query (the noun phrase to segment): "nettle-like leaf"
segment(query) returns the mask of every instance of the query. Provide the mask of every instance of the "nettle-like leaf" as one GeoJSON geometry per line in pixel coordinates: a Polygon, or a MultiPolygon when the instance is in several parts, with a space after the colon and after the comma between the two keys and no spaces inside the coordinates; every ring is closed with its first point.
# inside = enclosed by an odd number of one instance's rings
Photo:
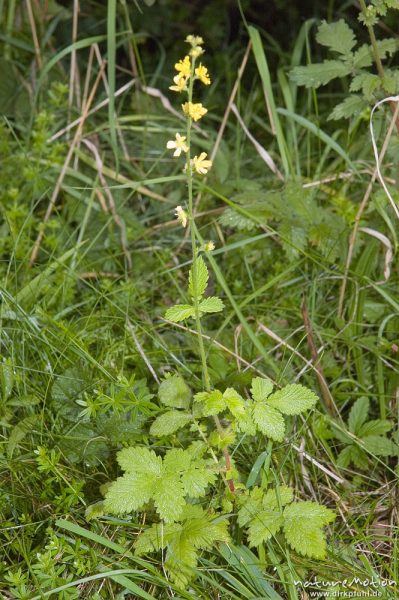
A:
{"type": "Polygon", "coordinates": [[[272,407],[277,409],[284,414],[289,415],[296,415],[308,410],[316,405],[318,398],[316,394],[311,390],[299,384],[290,384],[268,397],[267,402],[272,407]]]}
{"type": "Polygon", "coordinates": [[[272,392],[274,385],[272,379],[266,378],[257,377],[252,380],[251,389],[251,394],[254,400],[258,402],[265,400],[272,392]]]}
{"type": "Polygon", "coordinates": [[[270,379],[257,377],[252,382],[251,393],[254,401],[252,407],[252,418],[258,429],[263,433],[275,441],[282,442],[284,438],[285,430],[285,423],[283,415],[296,415],[313,407],[317,401],[317,396],[314,392],[303,386],[298,384],[288,385],[275,393],[271,393],[274,385],[270,379]]]}
{"type": "Polygon", "coordinates": [[[299,66],[294,68],[290,73],[290,79],[298,85],[302,85],[308,88],[317,88],[328,83],[334,79],[344,77],[351,73],[351,66],[340,60],[326,60],[321,63],[316,63],[305,66],[299,66]]]}
{"type": "Polygon", "coordinates": [[[191,393],[190,389],[185,382],[183,378],[178,375],[174,375],[161,382],[158,391],[158,396],[161,403],[169,407],[186,409],[189,407],[191,399],[191,393]]]}
{"type": "Polygon", "coordinates": [[[189,285],[188,287],[190,296],[193,298],[197,297],[198,299],[202,297],[207,287],[208,283],[209,275],[208,270],[204,261],[201,256],[197,258],[195,265],[190,269],[189,276],[189,285]],[[197,288],[195,294],[194,285],[194,267],[196,270],[196,282],[197,288]]]}
{"type": "Polygon", "coordinates": [[[152,451],[145,448],[124,448],[118,455],[118,462],[126,473],[111,484],[105,496],[104,505],[105,509],[111,513],[122,514],[142,509],[152,499],[160,517],[167,523],[179,520],[186,502],[186,496],[195,498],[203,496],[207,486],[215,480],[213,465],[210,460],[195,457],[191,450],[173,449],[167,451],[163,460],[152,451]]]}
{"type": "Polygon", "coordinates": [[[167,310],[165,314],[165,318],[173,322],[179,322],[194,316],[195,315],[195,311],[193,306],[186,304],[181,304],[179,305],[175,305],[171,307],[167,310]]]}
{"type": "Polygon", "coordinates": [[[356,39],[353,31],[342,18],[338,21],[333,23],[328,23],[324,20],[319,27],[316,36],[316,40],[321,44],[340,54],[346,55],[351,53],[352,48],[356,45],[356,39]]]}
{"type": "Polygon", "coordinates": [[[224,303],[220,298],[211,296],[206,298],[199,303],[199,308],[200,312],[205,313],[214,313],[222,311],[224,307],[224,303]]]}
{"type": "Polygon", "coordinates": [[[245,401],[239,393],[233,388],[227,388],[223,394],[223,398],[225,402],[227,407],[234,417],[238,419],[242,418],[245,414],[246,409],[245,405],[245,401]]]}
{"type": "Polygon", "coordinates": [[[275,441],[282,442],[284,438],[285,430],[285,422],[281,413],[263,401],[255,404],[252,413],[253,418],[259,430],[265,435],[275,441]]]}
{"type": "Polygon", "coordinates": [[[367,101],[360,95],[351,94],[344,101],[335,106],[335,107],[331,113],[328,117],[328,120],[338,120],[342,118],[349,118],[353,116],[356,116],[363,112],[368,106],[367,101]]]}
{"type": "Polygon", "coordinates": [[[135,553],[140,556],[144,554],[155,552],[166,549],[165,562],[165,567],[173,582],[182,589],[187,585],[194,575],[194,570],[197,564],[199,551],[211,550],[215,544],[223,542],[227,543],[230,539],[227,529],[228,524],[227,520],[216,520],[212,514],[208,514],[198,505],[186,505],[182,511],[180,523],[166,524],[155,524],[140,535],[135,545],[135,553]]]}
{"type": "Polygon", "coordinates": [[[322,559],[326,556],[326,542],[323,527],[333,521],[336,516],[333,511],[317,503],[309,501],[296,502],[285,507],[283,514],[284,522],[283,527],[284,533],[288,542],[293,549],[300,554],[311,558],[322,559]]]}
{"type": "Polygon", "coordinates": [[[150,428],[150,434],[159,437],[171,435],[183,427],[192,420],[192,416],[188,413],[176,410],[171,410],[157,417],[152,424],[150,428]]]}
{"type": "Polygon", "coordinates": [[[222,392],[219,390],[215,390],[208,392],[199,392],[194,396],[194,400],[200,404],[203,416],[209,416],[218,414],[222,412],[226,409],[226,403],[223,396],[222,392]]]}

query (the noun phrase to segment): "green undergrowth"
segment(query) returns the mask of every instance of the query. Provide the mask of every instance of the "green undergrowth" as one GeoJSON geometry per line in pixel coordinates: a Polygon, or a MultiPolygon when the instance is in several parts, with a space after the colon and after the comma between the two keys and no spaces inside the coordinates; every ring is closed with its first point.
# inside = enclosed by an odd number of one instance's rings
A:
{"type": "MultiPolygon", "coordinates": [[[[285,40],[259,16],[257,2],[227,3],[223,13],[217,0],[193,5],[194,22],[188,27],[187,7],[175,2],[80,2],[77,41],[73,42],[74,2],[26,3],[33,9],[34,29],[27,10],[12,0],[0,4],[1,52],[0,123],[0,341],[0,595],[6,599],[141,598],[301,599],[318,589],[359,594],[372,590],[389,600],[399,596],[396,516],[398,467],[399,312],[396,215],[377,177],[363,212],[358,212],[376,165],[369,133],[369,113],[376,102],[397,92],[397,37],[392,30],[397,8],[390,1],[367,3],[366,9],[307,3],[302,9],[321,18],[297,22],[296,35],[285,40]],[[174,64],[185,54],[184,37],[194,33],[204,36],[212,84],[197,91],[209,113],[190,130],[195,152],[211,155],[247,44],[251,43],[234,108],[261,148],[253,143],[235,114],[231,111],[210,172],[192,180],[197,256],[174,211],[187,203],[186,175],[165,144],[185,127],[179,100],[169,88],[174,64]],[[95,85],[94,98],[77,140],[77,125],[62,131],[79,116],[95,85]],[[201,320],[204,354],[199,353],[196,317],[201,320]],[[380,49],[383,75],[376,60],[373,34],[380,49]],[[124,85],[126,89],[101,107],[97,106],[124,85]]],[[[397,129],[393,128],[381,168],[396,203],[397,129]]],[[[396,106],[382,106],[373,114],[376,140],[380,151],[396,106]]]]}

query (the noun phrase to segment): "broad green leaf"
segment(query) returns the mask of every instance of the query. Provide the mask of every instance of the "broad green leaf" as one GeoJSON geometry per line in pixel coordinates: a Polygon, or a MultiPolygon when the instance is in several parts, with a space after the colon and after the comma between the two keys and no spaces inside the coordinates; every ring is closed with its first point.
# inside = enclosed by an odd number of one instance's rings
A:
{"type": "Polygon", "coordinates": [[[399,447],[391,440],[383,436],[370,435],[363,438],[362,441],[364,444],[364,448],[370,453],[376,456],[382,456],[386,457],[391,456],[398,456],[399,447]]]}
{"type": "Polygon", "coordinates": [[[267,404],[283,413],[287,415],[295,415],[310,409],[317,403],[318,399],[317,395],[311,390],[299,384],[290,384],[268,397],[267,404]]]}
{"type": "Polygon", "coordinates": [[[185,382],[183,378],[178,375],[174,375],[161,382],[158,391],[158,396],[161,403],[167,406],[186,409],[189,407],[191,398],[191,393],[190,389],[185,382]]]}
{"type": "Polygon", "coordinates": [[[304,502],[295,502],[285,507],[283,515],[284,519],[283,529],[288,542],[295,551],[304,556],[319,559],[324,559],[326,552],[326,545],[325,536],[322,528],[326,525],[334,520],[336,516],[333,511],[315,502],[306,501],[304,502]]]}
{"type": "Polygon", "coordinates": [[[356,39],[353,31],[342,18],[338,21],[333,23],[328,23],[324,20],[319,27],[316,35],[316,39],[318,43],[329,48],[331,50],[341,54],[350,54],[352,49],[356,43],[356,39]]]}
{"type": "Polygon", "coordinates": [[[365,450],[358,446],[354,444],[351,447],[351,455],[350,453],[352,463],[359,469],[367,469],[369,466],[369,458],[365,450]]]}
{"type": "Polygon", "coordinates": [[[180,305],[176,305],[171,307],[167,310],[165,314],[165,318],[173,322],[179,322],[183,320],[187,319],[195,315],[195,311],[193,306],[186,304],[182,304],[180,305]]]}
{"type": "Polygon", "coordinates": [[[218,414],[222,412],[226,409],[226,403],[220,390],[214,390],[210,392],[200,392],[195,395],[194,399],[201,404],[202,410],[202,414],[205,416],[209,416],[218,414]]]}
{"type": "Polygon", "coordinates": [[[228,408],[232,414],[235,418],[239,419],[245,415],[245,402],[241,395],[233,388],[227,388],[223,394],[223,398],[228,408]]]}
{"type": "Polygon", "coordinates": [[[142,508],[150,499],[160,479],[151,474],[141,473],[131,473],[129,472],[112,483],[107,491],[104,502],[104,506],[105,510],[116,514],[122,514],[131,512],[142,508]]]}
{"type": "Polygon", "coordinates": [[[381,79],[378,75],[371,73],[366,72],[362,72],[353,78],[349,88],[351,92],[362,91],[363,95],[370,102],[373,98],[374,92],[381,87],[381,79]]]}
{"type": "Polygon", "coordinates": [[[385,434],[391,430],[393,425],[391,421],[387,420],[382,420],[378,419],[376,420],[372,420],[365,423],[359,428],[358,433],[358,438],[363,438],[370,435],[377,435],[377,436],[385,434]]]}
{"type": "Polygon", "coordinates": [[[190,269],[189,276],[189,293],[192,298],[196,297],[199,299],[203,296],[208,284],[208,280],[209,276],[207,267],[202,257],[201,256],[196,259],[196,294],[194,288],[194,266],[190,269]]]}
{"type": "Polygon", "coordinates": [[[284,438],[285,428],[285,424],[283,416],[276,410],[265,402],[258,402],[253,409],[253,418],[260,431],[268,437],[278,442],[282,442],[284,438]]]}
{"type": "Polygon", "coordinates": [[[278,532],[283,524],[283,517],[281,513],[277,511],[267,510],[262,510],[250,521],[248,528],[248,538],[249,546],[255,547],[258,546],[269,539],[278,532]]]}
{"type": "Polygon", "coordinates": [[[184,496],[184,490],[178,474],[164,473],[157,483],[152,493],[152,494],[156,508],[161,518],[167,523],[171,523],[179,520],[185,503],[184,496]]]}
{"type": "Polygon", "coordinates": [[[164,524],[156,523],[140,534],[135,544],[135,554],[139,556],[147,553],[156,552],[167,547],[172,541],[181,531],[182,527],[181,523],[174,523],[164,524]]]}
{"type": "Polygon", "coordinates": [[[263,508],[267,509],[272,510],[290,503],[293,501],[293,489],[288,486],[282,485],[277,488],[273,489],[269,489],[264,496],[262,502],[263,508]]]}
{"type": "Polygon", "coordinates": [[[337,104],[329,116],[327,120],[338,120],[342,118],[348,118],[359,115],[362,111],[366,109],[368,105],[367,101],[360,95],[350,95],[341,103],[337,104]]]}
{"type": "Polygon", "coordinates": [[[398,49],[398,40],[395,38],[385,38],[377,41],[377,46],[379,55],[381,59],[385,59],[388,56],[392,56],[398,49]]]}
{"type": "Polygon", "coordinates": [[[245,527],[263,508],[262,499],[263,501],[263,490],[257,486],[255,486],[248,495],[239,497],[238,501],[240,505],[240,508],[238,512],[238,523],[241,527],[245,527]]]}
{"type": "Polygon", "coordinates": [[[224,307],[224,303],[220,298],[216,297],[210,296],[201,301],[199,305],[199,310],[203,313],[214,313],[222,311],[224,307]]]}
{"type": "Polygon", "coordinates": [[[192,416],[190,414],[176,410],[172,410],[165,413],[157,417],[152,424],[150,430],[150,434],[158,437],[170,435],[178,430],[183,427],[192,420],[192,416]]]}
{"type": "Polygon", "coordinates": [[[210,469],[203,460],[203,464],[197,463],[198,464],[193,463],[185,472],[181,474],[181,480],[185,493],[191,498],[198,498],[204,496],[209,485],[215,482],[216,478],[216,474],[210,470],[210,469]]]}
{"type": "Polygon", "coordinates": [[[366,44],[361,45],[354,53],[352,57],[352,64],[355,69],[360,69],[372,66],[373,62],[373,58],[372,47],[366,44]]]}
{"type": "Polygon", "coordinates": [[[349,431],[354,434],[358,435],[360,429],[366,420],[368,415],[369,409],[369,399],[366,397],[360,397],[353,405],[351,409],[349,414],[348,423],[349,431]]]}
{"type": "Polygon", "coordinates": [[[341,450],[337,458],[337,465],[343,468],[346,468],[353,462],[352,453],[353,446],[349,445],[351,446],[347,446],[341,450]]]}
{"type": "Polygon", "coordinates": [[[351,67],[340,60],[326,60],[322,63],[317,63],[304,66],[295,67],[290,73],[290,79],[298,85],[303,85],[309,88],[317,88],[328,83],[335,78],[341,78],[351,73],[351,67]]]}
{"type": "Polygon", "coordinates": [[[129,473],[151,473],[155,476],[160,476],[162,468],[162,458],[156,455],[154,451],[146,448],[136,446],[138,447],[131,447],[125,448],[118,452],[117,457],[117,461],[123,470],[129,473]]]}
{"type": "Polygon", "coordinates": [[[251,390],[251,394],[255,402],[263,401],[271,394],[274,385],[272,380],[268,378],[255,377],[252,381],[251,390]]]}
{"type": "Polygon", "coordinates": [[[244,415],[239,418],[234,424],[234,429],[241,432],[246,434],[252,436],[256,435],[257,428],[250,411],[248,409],[244,415]]]}

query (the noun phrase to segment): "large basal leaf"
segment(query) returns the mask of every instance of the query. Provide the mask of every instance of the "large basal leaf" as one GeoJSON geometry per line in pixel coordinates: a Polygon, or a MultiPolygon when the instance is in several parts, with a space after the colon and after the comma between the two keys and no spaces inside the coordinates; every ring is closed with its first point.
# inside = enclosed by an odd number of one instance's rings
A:
{"type": "Polygon", "coordinates": [[[183,427],[191,421],[192,417],[190,414],[176,410],[172,410],[165,413],[157,417],[152,424],[150,430],[150,434],[159,437],[171,435],[183,427]]]}
{"type": "Polygon", "coordinates": [[[158,391],[158,396],[161,403],[167,406],[186,409],[189,407],[191,398],[191,393],[190,389],[180,375],[175,375],[168,378],[161,382],[158,391]]]}

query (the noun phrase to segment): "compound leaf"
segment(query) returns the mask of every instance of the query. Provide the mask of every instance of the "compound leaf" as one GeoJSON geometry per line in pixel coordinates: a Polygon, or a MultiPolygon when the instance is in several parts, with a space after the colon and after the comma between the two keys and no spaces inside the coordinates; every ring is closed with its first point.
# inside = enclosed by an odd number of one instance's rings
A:
{"type": "Polygon", "coordinates": [[[251,394],[255,402],[259,402],[265,400],[271,394],[274,385],[272,380],[268,378],[256,377],[252,379],[251,394]]]}
{"type": "Polygon", "coordinates": [[[328,83],[335,78],[341,78],[351,73],[351,66],[339,60],[326,60],[321,63],[317,63],[304,66],[295,67],[290,73],[290,79],[298,85],[303,85],[309,88],[317,88],[328,83]]]}

